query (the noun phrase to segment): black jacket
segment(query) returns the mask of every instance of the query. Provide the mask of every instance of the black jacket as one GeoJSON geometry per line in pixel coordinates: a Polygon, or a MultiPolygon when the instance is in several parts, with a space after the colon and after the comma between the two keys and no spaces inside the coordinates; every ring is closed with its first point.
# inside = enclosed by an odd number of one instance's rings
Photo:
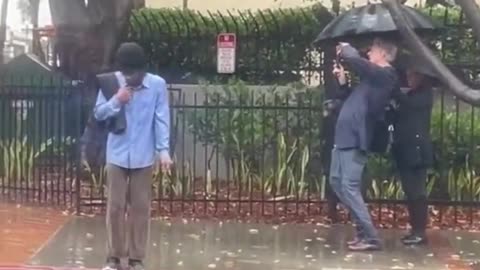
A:
{"type": "Polygon", "coordinates": [[[393,95],[397,105],[394,115],[394,135],[393,154],[399,169],[406,168],[430,167],[433,162],[433,152],[430,131],[430,126],[433,103],[433,91],[431,87],[426,86],[409,92],[405,94],[398,89],[393,95]]]}

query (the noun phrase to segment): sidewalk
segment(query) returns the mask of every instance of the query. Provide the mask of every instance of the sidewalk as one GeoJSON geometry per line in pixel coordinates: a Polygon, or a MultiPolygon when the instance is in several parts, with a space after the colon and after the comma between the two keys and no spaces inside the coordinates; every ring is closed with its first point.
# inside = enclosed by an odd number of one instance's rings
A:
{"type": "MultiPolygon", "coordinates": [[[[349,253],[343,244],[351,235],[351,228],[347,226],[300,225],[296,224],[276,226],[253,224],[196,222],[181,220],[174,222],[155,220],[152,223],[147,264],[150,270],[173,269],[216,269],[259,270],[278,269],[282,270],[295,269],[319,269],[326,270],[341,269],[345,270],[388,269],[463,270],[470,269],[467,262],[480,259],[480,235],[466,232],[434,231],[430,232],[431,245],[425,247],[405,247],[397,241],[403,233],[399,231],[381,231],[385,241],[385,251],[371,253],[349,253]]],[[[28,262],[33,265],[45,265],[61,267],[99,268],[105,260],[105,232],[104,219],[100,217],[96,218],[75,217],[35,256],[28,262]]]]}
{"type": "Polygon", "coordinates": [[[56,231],[62,227],[69,217],[58,210],[43,208],[24,207],[20,205],[0,203],[0,265],[15,265],[22,264],[29,260],[56,231]]]}

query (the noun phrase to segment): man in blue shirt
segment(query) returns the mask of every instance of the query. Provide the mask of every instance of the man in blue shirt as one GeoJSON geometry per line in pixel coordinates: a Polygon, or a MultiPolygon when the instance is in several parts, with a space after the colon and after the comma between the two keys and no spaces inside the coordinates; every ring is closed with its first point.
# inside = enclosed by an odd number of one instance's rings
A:
{"type": "Polygon", "coordinates": [[[368,53],[368,60],[360,56],[357,50],[348,44],[342,42],[337,48],[338,56],[352,71],[358,75],[360,80],[352,91],[347,85],[343,68],[338,62],[334,68],[334,73],[337,77],[340,87],[346,98],[340,111],[336,124],[330,171],[330,184],[337,195],[350,212],[356,227],[356,238],[348,243],[350,250],[354,251],[375,250],[380,249],[380,243],[377,232],[373,224],[367,207],[361,193],[361,182],[363,170],[367,161],[367,155],[372,143],[372,134],[374,126],[377,121],[382,121],[385,115],[385,108],[388,104],[393,90],[397,85],[397,78],[395,69],[390,64],[396,57],[397,49],[395,45],[382,39],[375,39],[368,53]]]}
{"type": "Polygon", "coordinates": [[[119,70],[115,74],[120,87],[114,96],[107,101],[103,93],[99,91],[94,111],[94,115],[97,120],[102,121],[115,117],[121,113],[125,113],[126,127],[122,133],[109,133],[107,142],[106,155],[107,191],[107,223],[108,257],[105,270],[119,270],[121,258],[129,258],[129,265],[135,270],[143,270],[143,261],[145,256],[149,231],[150,208],[151,202],[151,187],[153,168],[158,163],[164,172],[168,171],[172,163],[169,153],[169,114],[168,95],[165,81],[161,77],[145,72],[147,60],[143,49],[135,43],[123,43],[117,51],[116,60],[119,70]],[[124,218],[128,208],[128,219],[124,218]]]}

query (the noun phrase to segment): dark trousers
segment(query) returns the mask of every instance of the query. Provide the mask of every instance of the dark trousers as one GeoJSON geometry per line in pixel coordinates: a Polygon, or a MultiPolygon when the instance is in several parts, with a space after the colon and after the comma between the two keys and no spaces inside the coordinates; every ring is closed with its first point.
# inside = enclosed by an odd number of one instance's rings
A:
{"type": "Polygon", "coordinates": [[[428,221],[428,207],[426,187],[427,173],[426,168],[401,168],[399,171],[403,190],[407,200],[407,206],[409,214],[409,222],[412,228],[412,232],[421,235],[425,234],[426,228],[428,221]]]}

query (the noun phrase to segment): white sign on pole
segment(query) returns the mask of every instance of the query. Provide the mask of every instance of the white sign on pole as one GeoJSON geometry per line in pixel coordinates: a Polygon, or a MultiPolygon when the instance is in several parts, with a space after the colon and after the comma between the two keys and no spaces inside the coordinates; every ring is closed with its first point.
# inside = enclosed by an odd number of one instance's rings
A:
{"type": "Polygon", "coordinates": [[[236,51],[236,35],[233,33],[220,33],[217,38],[217,72],[221,74],[231,74],[235,73],[236,51]]]}

